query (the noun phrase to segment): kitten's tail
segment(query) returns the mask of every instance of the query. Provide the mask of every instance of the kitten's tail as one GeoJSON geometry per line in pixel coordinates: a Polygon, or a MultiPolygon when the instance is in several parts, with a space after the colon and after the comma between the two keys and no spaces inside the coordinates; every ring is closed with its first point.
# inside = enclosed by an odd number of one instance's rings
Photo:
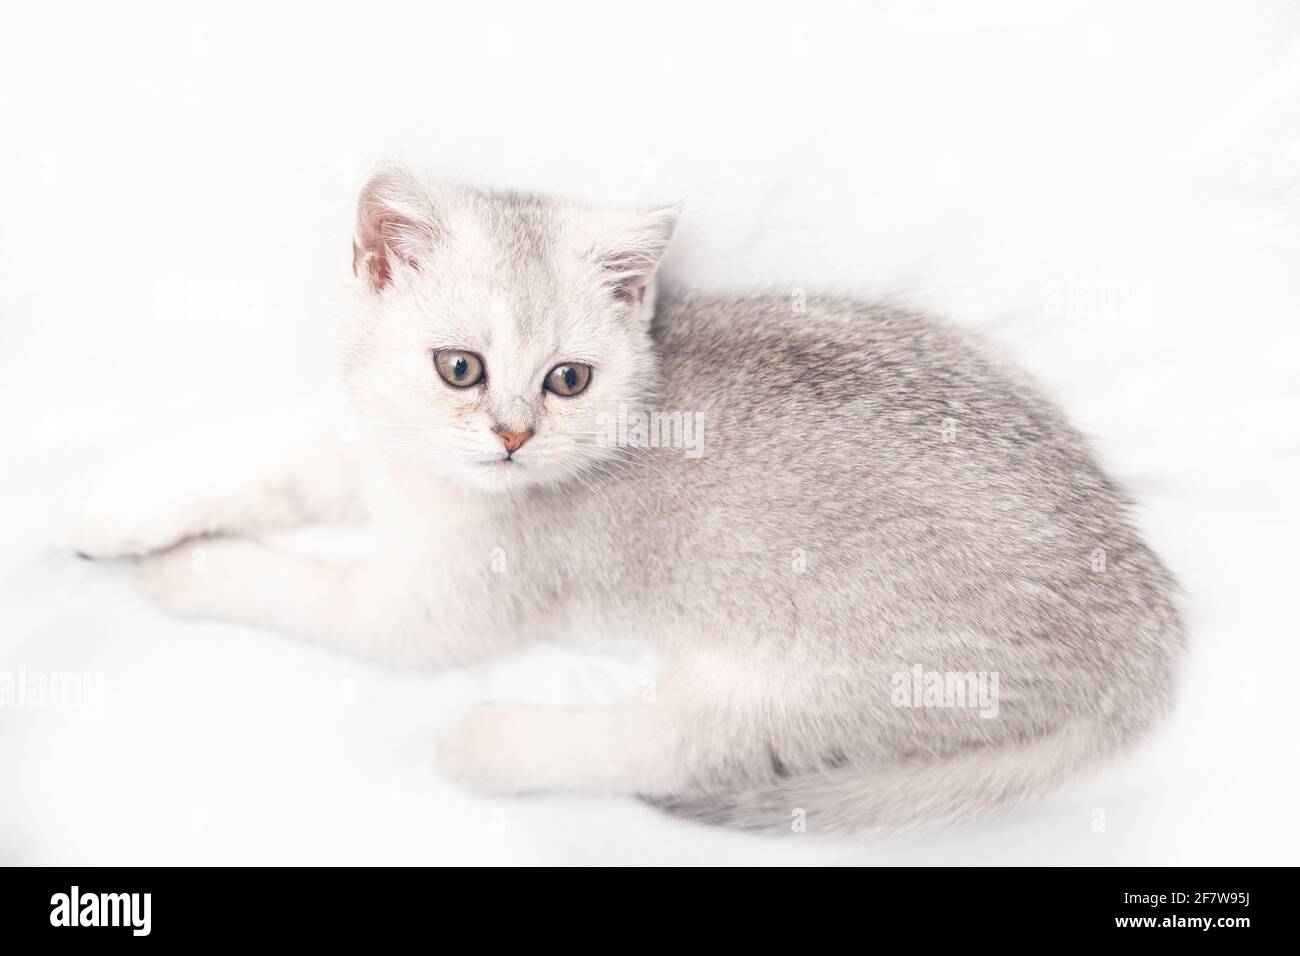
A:
{"type": "Polygon", "coordinates": [[[959,822],[1042,798],[1114,748],[1114,739],[1090,725],[1073,724],[1046,736],[1010,746],[975,750],[949,758],[905,763],[867,770],[846,766],[791,778],[766,788],[648,800],[652,804],[672,814],[708,823],[752,830],[834,833],[895,831],[921,825],[940,825],[959,822]]]}

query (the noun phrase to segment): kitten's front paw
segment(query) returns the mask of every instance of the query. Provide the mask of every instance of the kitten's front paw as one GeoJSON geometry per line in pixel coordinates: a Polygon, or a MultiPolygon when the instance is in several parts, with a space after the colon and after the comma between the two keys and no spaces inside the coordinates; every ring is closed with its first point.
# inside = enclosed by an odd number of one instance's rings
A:
{"type": "Polygon", "coordinates": [[[150,494],[142,487],[123,485],[76,501],[66,507],[56,522],[55,544],[59,549],[93,559],[143,555],[170,547],[189,535],[185,516],[166,504],[160,496],[150,494]]]}
{"type": "Polygon", "coordinates": [[[230,549],[232,542],[215,541],[208,544],[184,544],[139,558],[136,562],[133,577],[138,588],[164,611],[178,617],[220,617],[227,603],[223,596],[228,591],[221,579],[223,574],[221,552],[230,549]]]}
{"type": "Polygon", "coordinates": [[[472,792],[485,795],[519,794],[540,788],[536,777],[528,768],[534,756],[530,730],[533,725],[536,708],[518,705],[494,704],[477,708],[466,718],[444,730],[438,737],[437,767],[442,775],[472,792]]]}

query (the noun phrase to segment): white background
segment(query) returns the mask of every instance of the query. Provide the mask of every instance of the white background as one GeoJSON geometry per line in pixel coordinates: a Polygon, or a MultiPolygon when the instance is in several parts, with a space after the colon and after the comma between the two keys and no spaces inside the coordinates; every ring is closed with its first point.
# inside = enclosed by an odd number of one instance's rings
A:
{"type": "Polygon", "coordinates": [[[97,864],[215,862],[1296,863],[1297,500],[1297,208],[1300,147],[1296,18],[1272,3],[1028,3],[819,5],[471,4],[222,5],[181,13],[166,5],[20,5],[7,11],[0,43],[0,448],[0,671],[88,671],[103,674],[103,700],[93,709],[0,708],[0,862],[97,864]],[[218,436],[325,402],[333,292],[350,268],[350,205],[367,168],[393,155],[452,178],[627,203],[685,199],[685,220],[665,271],[672,285],[829,289],[902,296],[983,328],[1031,369],[1096,440],[1100,456],[1141,502],[1140,525],[1183,581],[1192,644],[1176,714],[1132,757],[1047,804],[979,825],[873,843],[748,837],[674,822],[629,801],[471,799],[441,782],[432,766],[435,730],[482,698],[613,701],[653,665],[633,649],[598,658],[552,649],[478,671],[433,677],[384,671],[250,630],[167,620],[132,592],[124,565],[80,562],[49,547],[53,511],[83,483],[182,441],[223,448],[218,436]]]}

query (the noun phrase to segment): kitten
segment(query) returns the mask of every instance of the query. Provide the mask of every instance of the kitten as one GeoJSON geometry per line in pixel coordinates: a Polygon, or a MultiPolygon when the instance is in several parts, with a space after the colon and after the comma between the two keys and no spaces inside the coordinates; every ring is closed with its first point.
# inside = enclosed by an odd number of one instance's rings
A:
{"type": "Polygon", "coordinates": [[[638,796],[678,815],[755,829],[864,830],[961,819],[1042,795],[1145,731],[1167,705],[1182,636],[1169,574],[1128,525],[1126,501],[1058,411],[1021,376],[996,364],[952,328],[905,310],[835,298],[689,297],[655,308],[655,273],[675,227],[676,209],[631,213],[424,183],[396,167],[376,173],[360,195],[354,251],[353,305],[341,329],[341,369],[364,436],[359,452],[321,442],[239,481],[151,496],[148,510],[109,509],[82,527],[75,546],[89,557],[139,553],[138,581],[168,611],[265,627],[400,664],[462,667],[548,637],[639,636],[666,658],[653,700],[606,708],[484,707],[441,735],[442,772],[485,794],[561,790],[638,796]],[[271,548],[242,536],[271,526],[368,512],[383,544],[372,559],[338,564],[271,548]],[[186,537],[208,535],[197,574],[186,537]]]}

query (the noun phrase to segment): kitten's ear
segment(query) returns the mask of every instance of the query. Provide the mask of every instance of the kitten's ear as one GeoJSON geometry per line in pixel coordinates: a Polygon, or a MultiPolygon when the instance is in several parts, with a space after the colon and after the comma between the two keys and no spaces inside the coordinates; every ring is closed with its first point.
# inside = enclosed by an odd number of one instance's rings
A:
{"type": "Polygon", "coordinates": [[[436,241],[439,231],[437,216],[428,193],[409,172],[399,167],[387,167],[376,172],[363,187],[358,201],[356,231],[353,247],[353,270],[356,275],[365,277],[376,292],[391,283],[394,269],[400,265],[418,270],[420,261],[436,241]]]}
{"type": "Polygon", "coordinates": [[[661,260],[673,236],[680,213],[680,205],[671,205],[657,208],[642,216],[629,228],[623,230],[597,247],[596,258],[616,296],[625,301],[637,303],[642,301],[647,287],[657,271],[661,260]]]}

